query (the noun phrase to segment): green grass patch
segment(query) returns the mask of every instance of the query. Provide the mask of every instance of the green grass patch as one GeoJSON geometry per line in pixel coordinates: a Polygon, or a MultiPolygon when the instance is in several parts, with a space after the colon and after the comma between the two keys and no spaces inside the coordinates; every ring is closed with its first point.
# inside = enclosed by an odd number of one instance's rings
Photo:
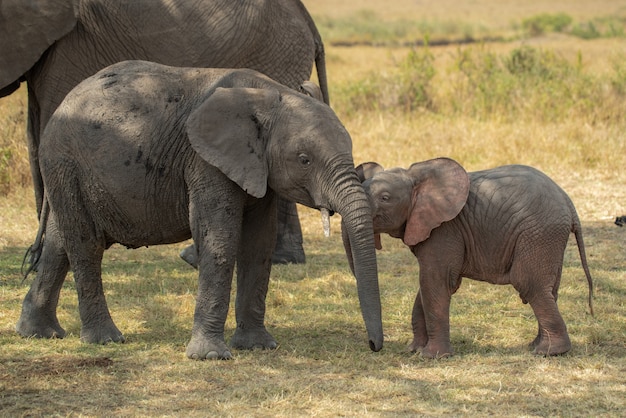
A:
{"type": "Polygon", "coordinates": [[[622,13],[609,16],[595,16],[587,20],[578,21],[565,12],[551,13],[541,13],[520,19],[513,19],[507,27],[495,26],[489,27],[481,23],[464,20],[429,18],[415,19],[405,18],[385,19],[380,17],[380,13],[370,9],[361,9],[347,16],[331,17],[324,15],[316,16],[315,20],[319,30],[326,42],[331,45],[361,45],[394,46],[421,43],[424,37],[429,37],[433,44],[463,43],[489,41],[510,41],[533,37],[543,36],[552,33],[563,33],[583,39],[612,38],[620,38],[625,36],[626,18],[622,13]]]}
{"type": "Polygon", "coordinates": [[[573,63],[553,51],[529,46],[522,46],[505,53],[497,53],[484,46],[458,48],[448,68],[437,67],[433,53],[427,43],[422,47],[412,48],[403,60],[396,63],[394,69],[384,72],[373,71],[363,79],[347,81],[337,88],[334,101],[340,109],[351,115],[364,111],[374,110],[411,113],[416,110],[424,110],[445,116],[466,115],[482,120],[490,119],[521,120],[544,123],[560,122],[574,118],[582,118],[590,123],[600,120],[623,120],[626,108],[624,65],[622,60],[616,58],[611,72],[600,74],[588,73],[583,66],[583,55],[580,51],[573,63]]]}

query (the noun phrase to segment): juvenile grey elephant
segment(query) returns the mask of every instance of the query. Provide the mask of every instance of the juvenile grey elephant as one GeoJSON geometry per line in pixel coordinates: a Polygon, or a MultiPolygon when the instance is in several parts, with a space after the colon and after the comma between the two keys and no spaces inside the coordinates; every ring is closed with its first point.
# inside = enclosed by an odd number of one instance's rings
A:
{"type": "MultiPolygon", "coordinates": [[[[449,314],[451,295],[457,291],[464,277],[496,284],[511,284],[518,291],[523,302],[531,305],[538,322],[538,335],[530,345],[536,355],[556,355],[570,351],[571,345],[566,326],[556,306],[564,253],[570,232],[574,232],[589,288],[589,305],[592,313],[592,279],[588,269],[580,222],[573,204],[565,192],[543,173],[531,167],[515,165],[468,173],[452,159],[440,158],[410,165],[409,169],[397,168],[386,170],[376,163],[366,163],[357,167],[372,209],[376,246],[380,249],[380,232],[402,240],[418,259],[420,288],[415,300],[412,316],[413,340],[409,347],[411,351],[420,350],[423,357],[434,358],[451,355],[453,351],[450,341],[449,314]]],[[[350,249],[351,237],[344,233],[344,244],[350,249]]]]}
{"type": "Polygon", "coordinates": [[[110,317],[102,287],[101,270],[102,253],[115,242],[130,248],[178,242],[192,237],[198,250],[199,284],[191,340],[187,347],[187,356],[195,359],[232,357],[223,337],[233,272],[237,263],[236,330],[230,344],[236,348],[276,348],[276,342],[263,325],[276,226],[276,200],[279,195],[324,212],[333,211],[341,214],[354,247],[358,293],[372,351],[381,350],[383,338],[371,211],[353,164],[351,138],[332,110],[322,102],[288,88],[253,70],[179,68],[141,61],[125,61],[102,70],[73,88],[50,120],[42,138],[41,167],[50,210],[38,273],[24,301],[17,329],[22,336],[62,337],[66,334],[57,320],[56,311],[59,294],[68,269],[72,268],[78,294],[82,341],[97,343],[125,340],[110,317]]]}
{"type": "MultiPolygon", "coordinates": [[[[314,61],[324,101],[328,103],[324,50],[320,35],[310,15],[300,0],[68,0],[2,0],[0,7],[0,97],[10,94],[25,80],[28,87],[28,147],[38,212],[42,207],[44,189],[40,171],[40,138],[49,118],[68,92],[81,81],[106,66],[125,60],[146,60],[180,67],[249,68],[254,69],[291,88],[298,89],[310,76],[314,61]]],[[[305,263],[301,229],[294,203],[282,200],[279,204],[278,238],[274,262],[305,263]]]]}

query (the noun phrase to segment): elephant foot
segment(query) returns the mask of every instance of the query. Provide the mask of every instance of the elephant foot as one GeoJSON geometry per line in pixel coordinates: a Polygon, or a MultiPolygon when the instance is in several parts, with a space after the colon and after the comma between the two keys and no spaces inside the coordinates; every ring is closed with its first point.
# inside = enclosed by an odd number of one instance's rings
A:
{"type": "Polygon", "coordinates": [[[448,344],[444,345],[438,345],[428,343],[427,345],[417,350],[421,357],[431,359],[437,359],[449,357],[453,355],[452,347],[448,344]]]}
{"type": "Polygon", "coordinates": [[[16,329],[17,333],[24,337],[49,338],[65,338],[66,332],[60,325],[55,316],[39,314],[32,312],[24,312],[28,310],[23,307],[23,308],[22,313],[16,325],[16,329]]]}
{"type": "Polygon", "coordinates": [[[549,334],[541,336],[539,336],[529,345],[533,354],[543,356],[554,356],[563,354],[571,350],[571,342],[568,335],[561,337],[550,336],[549,334]]]}
{"type": "Polygon", "coordinates": [[[277,343],[273,336],[264,328],[251,329],[237,328],[230,342],[230,346],[237,349],[245,349],[249,350],[256,349],[277,349],[277,343]]]}
{"type": "Polygon", "coordinates": [[[301,242],[294,241],[283,237],[282,241],[279,236],[279,240],[276,245],[272,258],[272,264],[305,264],[306,259],[303,247],[301,242]]]}
{"type": "Polygon", "coordinates": [[[223,337],[217,336],[209,338],[194,335],[187,346],[186,351],[187,357],[194,360],[217,359],[227,360],[232,359],[232,355],[224,341],[223,337]]]}
{"type": "Polygon", "coordinates": [[[411,352],[415,352],[419,351],[424,347],[427,345],[428,339],[415,336],[414,336],[413,340],[409,346],[408,347],[408,351],[411,352]]]}
{"type": "Polygon", "coordinates": [[[125,343],[125,338],[116,326],[110,320],[110,324],[104,325],[100,325],[96,327],[89,327],[83,326],[80,333],[80,340],[85,343],[98,344],[107,344],[113,342],[118,342],[125,343]]]}

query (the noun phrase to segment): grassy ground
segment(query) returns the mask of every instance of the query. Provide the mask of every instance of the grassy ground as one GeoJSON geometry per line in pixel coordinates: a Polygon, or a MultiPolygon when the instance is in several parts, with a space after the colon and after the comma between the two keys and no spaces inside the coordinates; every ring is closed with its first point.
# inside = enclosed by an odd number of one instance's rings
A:
{"type": "MultiPolygon", "coordinates": [[[[452,301],[451,336],[456,356],[430,362],[404,351],[411,339],[410,313],[417,286],[417,265],[411,254],[398,242],[385,236],[378,258],[386,340],[381,353],[369,352],[354,285],[340,242],[338,219],[333,219],[333,236],[325,240],[317,213],[300,206],[307,257],[306,265],[274,266],[268,298],[267,325],[280,344],[276,351],[237,351],[232,362],[196,362],[185,359],[185,345],[190,335],[198,275],[177,258],[183,244],[129,250],[116,246],[106,253],[103,267],[105,289],[113,318],[126,337],[128,343],[102,346],[80,344],[76,293],[70,276],[65,283],[58,310],[59,318],[69,335],[63,340],[22,339],[13,332],[30,279],[22,282],[20,267],[24,251],[33,239],[37,228],[32,189],[21,187],[28,175],[23,139],[23,94],[0,99],[0,170],[12,179],[0,202],[0,416],[521,416],[623,416],[626,405],[626,229],[613,225],[614,216],[626,215],[626,189],[623,182],[626,163],[626,114],[617,102],[615,113],[604,103],[611,95],[596,101],[596,116],[575,110],[570,117],[545,120],[533,112],[504,116],[455,112],[445,106],[455,71],[450,68],[459,55],[459,46],[431,47],[437,72],[428,90],[439,110],[420,108],[408,113],[391,108],[353,112],[341,95],[378,73],[392,76],[411,49],[404,47],[344,47],[331,45],[327,48],[332,100],[354,140],[355,163],[375,159],[388,167],[440,156],[454,157],[471,171],[514,162],[537,166],[556,180],[571,196],[581,216],[590,267],[596,283],[595,316],[588,314],[586,284],[574,243],[570,242],[565,259],[559,304],[574,346],[569,354],[553,358],[534,357],[526,347],[536,334],[536,322],[529,306],[523,305],[513,289],[466,280],[452,301]]],[[[433,19],[462,21],[508,32],[514,25],[510,22],[544,12],[566,11],[578,20],[619,12],[626,2],[551,2],[473,1],[472,8],[453,0],[429,4],[395,0],[376,12],[389,21],[414,14],[433,19]]],[[[575,63],[580,55],[585,74],[613,75],[612,57],[625,52],[622,39],[604,38],[586,41],[560,33],[537,38],[485,45],[488,51],[504,57],[524,43],[556,53],[575,63]]],[[[345,17],[355,13],[355,2],[305,2],[315,16],[345,17]]],[[[232,311],[227,322],[227,337],[235,330],[232,311]]],[[[375,1],[362,1],[358,7],[374,9],[375,1]]]]}

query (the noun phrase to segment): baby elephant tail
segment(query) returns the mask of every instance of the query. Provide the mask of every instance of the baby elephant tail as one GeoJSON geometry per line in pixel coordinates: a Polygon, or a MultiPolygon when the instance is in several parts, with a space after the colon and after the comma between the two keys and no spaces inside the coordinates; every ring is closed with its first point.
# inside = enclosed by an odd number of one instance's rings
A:
{"type": "Polygon", "coordinates": [[[574,214],[575,218],[572,224],[572,231],[575,236],[579,253],[581,260],[582,266],[585,273],[587,279],[589,292],[588,297],[588,302],[591,314],[593,317],[594,313],[592,300],[593,298],[593,281],[588,267],[584,243],[581,226],[578,216],[574,214]]]}

